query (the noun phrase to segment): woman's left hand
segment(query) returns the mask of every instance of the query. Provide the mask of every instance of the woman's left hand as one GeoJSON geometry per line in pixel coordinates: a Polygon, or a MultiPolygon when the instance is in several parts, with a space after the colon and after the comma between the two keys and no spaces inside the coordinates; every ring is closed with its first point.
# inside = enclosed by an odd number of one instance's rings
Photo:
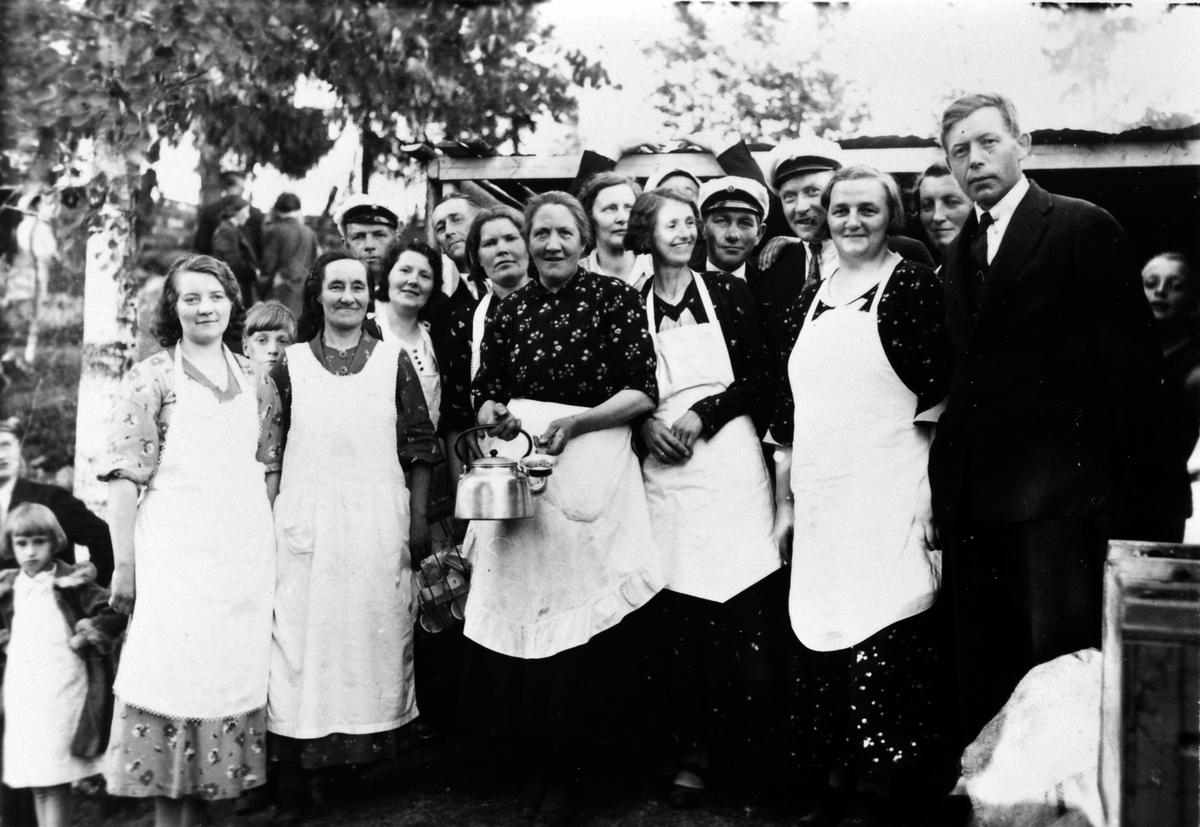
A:
{"type": "Polygon", "coordinates": [[[545,453],[551,455],[558,455],[562,453],[568,443],[577,433],[577,422],[574,416],[555,419],[548,425],[546,430],[537,440],[538,447],[545,453]]]}
{"type": "Polygon", "coordinates": [[[691,452],[696,441],[699,437],[703,429],[703,421],[700,416],[690,409],[671,426],[671,433],[691,452]]]}

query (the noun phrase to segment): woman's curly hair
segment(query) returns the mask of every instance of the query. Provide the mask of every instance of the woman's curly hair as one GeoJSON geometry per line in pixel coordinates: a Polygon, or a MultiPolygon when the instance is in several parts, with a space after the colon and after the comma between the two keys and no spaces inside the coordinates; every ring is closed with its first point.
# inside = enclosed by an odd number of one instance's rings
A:
{"type": "Polygon", "coordinates": [[[245,309],[242,302],[240,286],[228,265],[218,259],[205,255],[189,255],[177,259],[166,274],[158,304],[156,318],[150,331],[162,347],[168,348],[177,344],[183,337],[182,327],[177,312],[179,298],[178,279],[181,273],[190,272],[211,275],[220,283],[231,303],[229,323],[222,337],[224,344],[236,353],[242,353],[242,331],[244,323],[245,309]]]}

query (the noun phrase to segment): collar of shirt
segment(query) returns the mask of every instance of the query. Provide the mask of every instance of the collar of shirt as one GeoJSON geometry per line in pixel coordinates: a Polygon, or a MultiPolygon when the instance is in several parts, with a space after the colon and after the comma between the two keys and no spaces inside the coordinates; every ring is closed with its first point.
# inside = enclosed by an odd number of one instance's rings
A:
{"type": "Polygon", "coordinates": [[[713,263],[711,259],[706,259],[706,270],[712,271],[727,272],[731,275],[744,281],[746,278],[746,266],[744,262],[736,271],[725,271],[713,263]]]}
{"type": "MultiPolygon", "coordinates": [[[[1004,234],[1017,207],[1028,191],[1030,187],[1027,177],[1022,174],[1017,183],[988,211],[993,219],[993,223],[988,229],[988,264],[992,263],[1003,239],[1004,234]]],[[[975,204],[976,217],[978,221],[984,211],[979,205],[975,204]]]]}
{"type": "Polygon", "coordinates": [[[10,509],[13,492],[17,476],[15,475],[6,482],[0,485],[0,519],[6,517],[10,509]]]}

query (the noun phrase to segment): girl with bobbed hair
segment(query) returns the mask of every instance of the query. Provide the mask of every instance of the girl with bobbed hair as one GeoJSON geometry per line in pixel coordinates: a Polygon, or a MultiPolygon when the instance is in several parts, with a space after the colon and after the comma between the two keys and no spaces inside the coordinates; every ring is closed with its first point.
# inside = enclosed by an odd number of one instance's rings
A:
{"type": "Polygon", "coordinates": [[[629,218],[635,200],[642,190],[633,179],[612,171],[596,173],[585,182],[580,190],[579,200],[587,219],[594,247],[582,262],[584,267],[592,272],[613,277],[639,289],[649,276],[652,268],[648,257],[637,255],[624,244],[629,218]]]}
{"type": "Polygon", "coordinates": [[[111,604],[119,613],[133,613],[114,686],[116,705],[105,773],[110,794],[155,798],[158,827],[198,823],[204,800],[234,797],[265,782],[266,701],[275,569],[275,545],[263,463],[257,462],[261,417],[268,417],[269,385],[254,363],[230,349],[240,339],[241,303],[229,267],[206,255],[181,258],[166,276],[155,332],[167,349],[134,366],[124,379],[115,407],[101,479],[108,481],[109,523],[115,555],[111,604]]]}
{"type": "Polygon", "coordinates": [[[792,557],[789,616],[796,641],[793,654],[796,692],[792,713],[800,763],[829,788],[808,820],[836,825],[843,817],[888,824],[921,819],[905,807],[926,807],[953,785],[958,763],[945,713],[951,699],[940,623],[934,609],[941,581],[941,556],[933,527],[928,472],[929,449],[949,383],[951,358],[942,285],[931,269],[888,250],[887,239],[899,230],[903,217],[899,189],[890,175],[858,164],[835,171],[821,196],[840,263],[824,280],[805,287],[786,322],[790,333],[781,359],[787,371],[770,433],[785,446],[777,452],[776,541],[792,557]]]}
{"type": "Polygon", "coordinates": [[[704,799],[711,752],[724,748],[750,759],[752,746],[768,738],[769,713],[778,707],[769,696],[772,629],[780,626],[786,580],[774,575],[782,563],[772,537],[772,493],[759,441],[773,394],[771,358],[751,292],[743,281],[723,272],[695,272],[688,266],[701,224],[697,206],[684,192],[660,189],[639,195],[632,212],[626,237],[628,248],[651,256],[655,272],[642,291],[645,307],[641,323],[655,344],[659,406],[639,429],[646,451],[642,471],[655,543],[662,560],[666,587],[658,596],[653,685],[658,688],[657,706],[674,742],[676,774],[667,802],[676,807],[692,807],[704,799]]]}

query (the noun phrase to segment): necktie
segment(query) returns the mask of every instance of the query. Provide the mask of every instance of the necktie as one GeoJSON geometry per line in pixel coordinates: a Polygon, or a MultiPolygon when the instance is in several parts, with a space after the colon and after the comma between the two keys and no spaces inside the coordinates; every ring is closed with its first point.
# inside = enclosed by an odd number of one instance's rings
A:
{"type": "Polygon", "coordinates": [[[994,223],[994,219],[990,212],[984,211],[980,217],[978,229],[971,241],[971,252],[981,281],[988,268],[988,243],[987,232],[989,227],[994,223]]]}
{"type": "Polygon", "coordinates": [[[822,248],[822,242],[813,241],[808,243],[808,262],[805,286],[806,288],[821,280],[821,273],[820,264],[822,248]]]}

